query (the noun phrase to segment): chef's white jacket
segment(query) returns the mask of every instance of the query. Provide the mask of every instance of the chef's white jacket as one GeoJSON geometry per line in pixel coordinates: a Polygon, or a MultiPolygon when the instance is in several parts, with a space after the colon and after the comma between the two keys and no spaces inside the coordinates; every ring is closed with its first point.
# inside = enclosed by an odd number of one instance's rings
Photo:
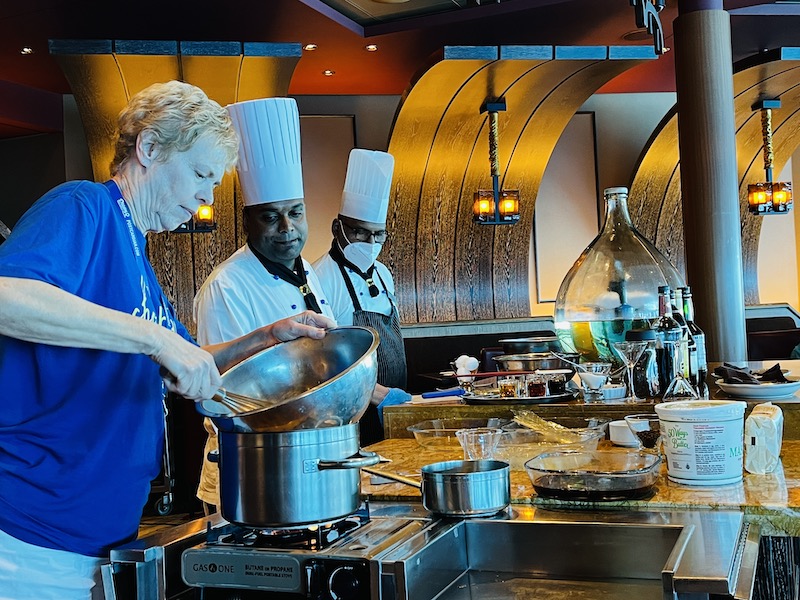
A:
{"type": "MultiPolygon", "coordinates": [[[[246,244],[214,269],[198,291],[194,301],[194,317],[197,324],[197,340],[201,345],[214,344],[233,340],[258,328],[304,311],[306,307],[302,294],[297,287],[269,273],[246,244]]],[[[302,260],[307,273],[307,283],[314,294],[324,315],[333,318],[333,313],[319,280],[309,262],[302,260]]]]}

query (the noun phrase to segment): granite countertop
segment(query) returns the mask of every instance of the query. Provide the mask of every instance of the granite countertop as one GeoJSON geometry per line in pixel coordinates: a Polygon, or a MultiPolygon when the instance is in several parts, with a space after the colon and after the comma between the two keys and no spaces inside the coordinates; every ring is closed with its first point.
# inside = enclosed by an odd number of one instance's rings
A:
{"type": "MultiPolygon", "coordinates": [[[[513,503],[546,507],[581,508],[620,510],[726,509],[743,511],[747,519],[761,525],[762,535],[781,535],[800,536],[800,441],[784,440],[781,456],[782,464],[772,473],[765,475],[744,474],[743,482],[731,485],[713,486],[685,486],[668,481],[665,464],[659,477],[654,495],[648,499],[598,503],[553,500],[536,496],[527,473],[523,470],[511,469],[511,494],[513,503]]],[[[392,461],[374,467],[378,469],[418,478],[421,466],[441,461],[463,459],[460,446],[437,448],[423,447],[413,439],[387,439],[367,448],[392,461]]],[[[399,483],[372,483],[376,478],[362,471],[362,494],[372,500],[408,501],[421,497],[418,489],[399,483]]]]}

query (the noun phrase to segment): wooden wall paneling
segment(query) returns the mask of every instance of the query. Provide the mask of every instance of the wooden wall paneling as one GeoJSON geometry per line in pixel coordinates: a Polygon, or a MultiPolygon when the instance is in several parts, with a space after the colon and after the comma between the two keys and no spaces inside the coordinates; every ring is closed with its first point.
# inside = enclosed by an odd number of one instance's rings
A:
{"type": "MultiPolygon", "coordinates": [[[[474,146],[465,163],[465,172],[462,178],[458,216],[456,227],[457,234],[454,261],[455,296],[456,302],[456,320],[463,321],[493,319],[495,313],[491,287],[492,267],[492,247],[494,239],[494,227],[481,225],[473,222],[472,204],[475,190],[491,188],[490,168],[488,157],[488,125],[486,115],[479,115],[483,117],[481,128],[474,140],[474,146]]],[[[502,119],[502,115],[498,115],[498,126],[502,119]]]]}
{"type": "MultiPolygon", "coordinates": [[[[759,303],[757,270],[761,217],[750,215],[747,208],[747,184],[764,179],[760,113],[751,108],[758,100],[779,98],[783,102],[781,108],[773,110],[773,145],[781,151],[775,153],[774,174],[779,172],[800,143],[800,134],[795,116],[800,107],[800,48],[778,48],[739,61],[734,66],[734,113],[737,130],[736,134],[742,240],[745,304],[759,303]]],[[[681,272],[685,272],[684,238],[682,220],[677,131],[677,105],[665,117],[649,141],[635,170],[629,203],[635,224],[675,265],[681,272]]]]}
{"type": "MultiPolygon", "coordinates": [[[[507,69],[498,70],[498,62],[492,62],[469,78],[457,92],[447,107],[433,143],[421,195],[419,218],[417,274],[419,320],[425,322],[452,321],[459,319],[492,318],[491,302],[481,302],[478,314],[463,315],[466,311],[458,307],[456,290],[459,273],[465,254],[456,252],[463,243],[470,246],[474,257],[492,257],[491,236],[468,236],[467,232],[475,226],[470,221],[466,228],[460,228],[459,211],[468,212],[471,220],[473,194],[478,188],[492,189],[488,149],[487,114],[479,112],[486,99],[502,97],[506,88],[519,74],[507,69]],[[467,185],[465,173],[474,174],[467,185]]],[[[478,285],[488,290],[490,286],[490,278],[483,279],[486,263],[470,261],[471,266],[480,268],[477,273],[478,285]]],[[[508,113],[504,111],[498,115],[499,127],[503,129],[508,113]]]]}
{"type": "Polygon", "coordinates": [[[758,281],[758,252],[763,218],[749,213],[747,203],[747,185],[764,180],[763,139],[761,127],[761,111],[752,109],[753,103],[761,99],[781,98],[781,108],[772,110],[773,144],[774,152],[773,175],[776,179],[797,145],[796,126],[792,126],[800,101],[800,64],[794,61],[781,60],[752,68],[740,74],[734,103],[737,123],[737,150],[741,220],[744,287],[746,304],[759,304],[758,281]]]}
{"type": "MultiPolygon", "coordinates": [[[[798,64],[781,59],[783,52],[772,52],[771,62],[759,63],[736,73],[734,106],[737,131],[737,168],[739,176],[739,188],[742,244],[743,278],[745,297],[745,304],[759,304],[758,279],[758,251],[761,232],[762,218],[749,213],[747,203],[747,185],[764,179],[761,121],[760,111],[752,109],[753,103],[761,99],[781,98],[790,106],[798,106],[797,92],[790,92],[799,80],[798,64]]],[[[775,147],[783,136],[774,135],[778,125],[787,113],[782,107],[773,111],[773,139],[775,147]]],[[[774,176],[779,174],[785,160],[779,164],[779,156],[776,152],[774,176]]],[[[751,63],[750,58],[738,63],[739,67],[751,63]]]]}
{"type": "MultiPolygon", "coordinates": [[[[458,320],[494,319],[497,315],[494,290],[494,267],[497,230],[524,227],[524,215],[516,225],[499,227],[476,224],[472,220],[473,193],[478,189],[492,189],[489,159],[488,119],[486,114],[481,114],[481,129],[475,143],[475,150],[468,163],[459,209],[458,234],[455,252],[456,316],[458,320]]],[[[527,119],[558,77],[551,68],[553,49],[550,45],[549,46],[500,48],[501,59],[492,65],[492,77],[496,92],[492,95],[506,99],[507,110],[498,114],[499,155],[501,178],[507,173],[508,164],[517,140],[520,128],[519,122],[527,119]],[[524,78],[528,85],[515,85],[524,78]]],[[[516,185],[504,185],[501,179],[501,187],[517,189],[516,185]]],[[[521,195],[525,192],[524,186],[520,186],[521,195]]]]}
{"type": "Polygon", "coordinates": [[[659,209],[664,197],[664,191],[669,187],[671,182],[680,180],[677,167],[679,163],[678,132],[676,113],[674,106],[665,116],[656,128],[658,135],[651,136],[634,169],[634,174],[629,185],[628,209],[634,225],[640,233],[652,241],[656,238],[660,213],[659,209]]]}
{"type": "MultiPolygon", "coordinates": [[[[506,136],[518,139],[503,171],[504,176],[503,188],[520,189],[521,193],[532,200],[522,205],[520,222],[512,227],[496,227],[493,263],[494,269],[493,284],[496,318],[512,318],[530,315],[528,252],[533,229],[533,216],[536,194],[548,161],[561,135],[578,108],[600,87],[619,74],[644,60],[652,58],[652,48],[642,53],[638,59],[607,60],[614,53],[605,47],[555,47],[554,61],[536,71],[553,70],[557,75],[538,106],[526,115],[522,112],[509,113],[514,125],[507,127],[506,136]]],[[[535,94],[532,83],[526,76],[518,79],[507,93],[507,99],[517,96],[521,99],[535,94]]]]}
{"type": "MultiPolygon", "coordinates": [[[[186,234],[164,234],[185,237],[191,244],[191,249],[181,250],[180,271],[177,275],[183,283],[182,293],[176,300],[176,308],[182,321],[194,332],[196,327],[192,310],[194,295],[216,265],[228,258],[236,250],[236,216],[233,179],[235,173],[228,173],[214,193],[217,229],[211,232],[186,234]]],[[[214,100],[224,107],[236,101],[242,57],[242,47],[240,43],[232,42],[219,43],[213,42],[180,42],[180,60],[183,79],[203,89],[214,100]]]]}
{"type": "MultiPolygon", "coordinates": [[[[447,106],[464,82],[496,58],[496,48],[492,57],[475,59],[445,60],[450,55],[445,48],[438,61],[418,79],[406,93],[399,106],[387,150],[395,157],[394,188],[387,216],[387,223],[392,232],[381,253],[381,259],[392,272],[396,283],[396,294],[402,322],[418,322],[416,263],[418,257],[417,240],[417,224],[420,217],[420,199],[431,148],[447,106]]],[[[454,161],[459,160],[458,156],[449,158],[454,161]]]]}
{"type": "Polygon", "coordinates": [[[513,97],[518,107],[499,114],[501,167],[504,188],[517,188],[534,200],[542,172],[564,127],[585,99],[614,76],[642,61],[655,58],[651,48],[618,49],[602,47],[544,47],[502,46],[500,60],[494,47],[456,47],[416,81],[400,105],[388,148],[395,157],[395,194],[388,218],[394,233],[383,253],[395,275],[403,322],[528,316],[530,311],[527,258],[532,228],[533,200],[524,209],[524,225],[485,228],[471,223],[472,193],[491,184],[485,114],[475,121],[476,111],[487,98],[513,97]],[[533,69],[554,56],[565,64],[549,72],[551,78],[542,86],[548,72],[533,69]],[[547,108],[535,119],[530,119],[541,103],[547,108]],[[531,127],[524,144],[518,142],[525,127],[531,127]],[[517,155],[516,174],[512,168],[512,147],[517,155]]]}
{"type": "Polygon", "coordinates": [[[128,99],[123,77],[116,60],[112,53],[113,44],[112,40],[81,41],[65,40],[50,40],[49,47],[69,83],[74,95],[84,128],[92,166],[94,179],[99,182],[109,179],[109,166],[113,154],[117,115],[128,99]]]}
{"type": "Polygon", "coordinates": [[[278,96],[287,96],[291,79],[302,54],[301,43],[280,43],[246,42],[243,46],[240,80],[236,91],[237,95],[236,102],[260,98],[278,96]]]}

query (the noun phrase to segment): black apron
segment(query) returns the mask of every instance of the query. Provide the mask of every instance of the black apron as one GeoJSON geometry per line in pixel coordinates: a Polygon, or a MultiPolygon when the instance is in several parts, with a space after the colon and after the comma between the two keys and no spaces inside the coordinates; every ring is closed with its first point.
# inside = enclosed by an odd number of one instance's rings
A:
{"type": "MultiPolygon", "coordinates": [[[[390,315],[386,315],[376,312],[363,310],[357,294],[343,265],[337,262],[354,307],[353,318],[353,326],[370,326],[378,332],[380,341],[377,351],[378,383],[387,387],[404,389],[406,385],[407,371],[405,352],[400,325],[399,316],[394,299],[378,273],[378,279],[386,292],[392,308],[390,315]]],[[[383,428],[378,417],[377,406],[370,404],[365,414],[360,420],[360,440],[362,445],[368,445],[384,439],[383,428]]]]}

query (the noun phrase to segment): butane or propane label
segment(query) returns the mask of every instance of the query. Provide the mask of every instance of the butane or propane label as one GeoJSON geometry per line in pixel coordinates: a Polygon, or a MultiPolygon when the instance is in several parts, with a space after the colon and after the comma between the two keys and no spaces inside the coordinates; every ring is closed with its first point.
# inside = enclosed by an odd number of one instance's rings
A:
{"type": "Polygon", "coordinates": [[[187,550],[182,556],[182,572],[185,583],[190,586],[207,587],[219,586],[232,587],[242,587],[278,591],[301,591],[301,563],[297,558],[287,555],[247,551],[243,552],[220,550],[210,551],[206,550],[199,551],[187,550]]]}
{"type": "Polygon", "coordinates": [[[744,403],[738,403],[733,407],[727,402],[715,407],[716,402],[688,402],[657,404],[656,411],[659,416],[669,478],[679,483],[694,485],[719,485],[739,482],[742,478],[743,456],[743,423],[744,403]]]}

